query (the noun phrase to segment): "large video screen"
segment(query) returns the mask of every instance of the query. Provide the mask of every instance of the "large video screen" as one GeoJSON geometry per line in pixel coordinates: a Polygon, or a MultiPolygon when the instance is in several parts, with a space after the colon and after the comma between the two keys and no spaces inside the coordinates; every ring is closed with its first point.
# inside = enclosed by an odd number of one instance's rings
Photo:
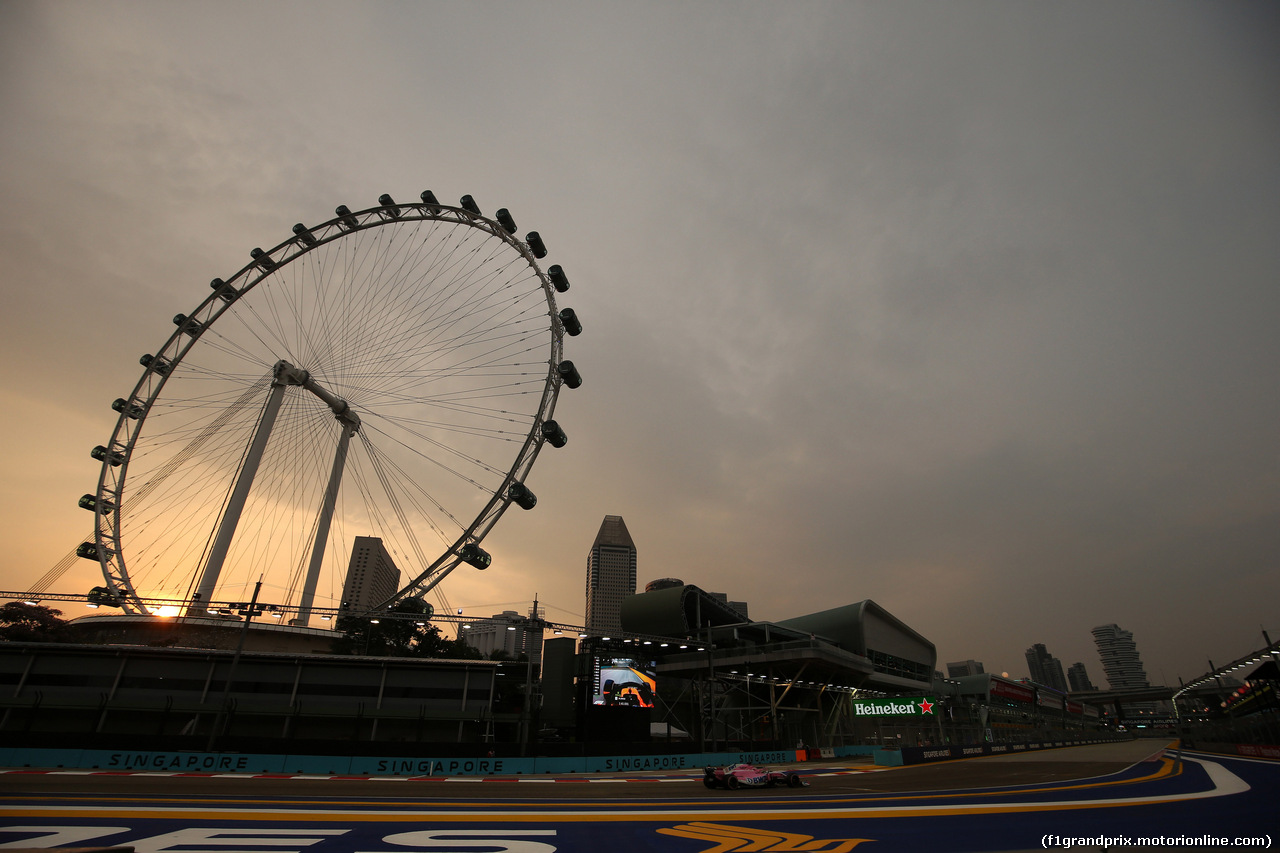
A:
{"type": "Polygon", "coordinates": [[[654,708],[656,692],[656,680],[652,671],[636,660],[627,658],[600,658],[597,662],[594,684],[593,705],[645,708],[654,708]]]}

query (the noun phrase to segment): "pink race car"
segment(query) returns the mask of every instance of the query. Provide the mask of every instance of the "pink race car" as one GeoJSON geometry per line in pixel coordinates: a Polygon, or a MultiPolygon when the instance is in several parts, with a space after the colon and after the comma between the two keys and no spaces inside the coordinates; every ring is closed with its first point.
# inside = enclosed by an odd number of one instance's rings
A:
{"type": "Polygon", "coordinates": [[[747,787],[772,787],[780,785],[796,788],[810,785],[802,777],[792,771],[771,771],[749,764],[735,764],[722,767],[705,767],[704,785],[708,788],[724,787],[731,790],[747,787]]]}

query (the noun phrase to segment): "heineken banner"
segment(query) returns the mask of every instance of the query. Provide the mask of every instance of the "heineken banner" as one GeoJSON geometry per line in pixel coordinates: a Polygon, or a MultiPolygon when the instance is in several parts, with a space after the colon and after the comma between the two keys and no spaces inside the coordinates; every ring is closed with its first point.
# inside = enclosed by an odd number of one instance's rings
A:
{"type": "Polygon", "coordinates": [[[879,699],[854,699],[852,703],[855,716],[933,716],[936,703],[936,697],[895,697],[879,699]]]}

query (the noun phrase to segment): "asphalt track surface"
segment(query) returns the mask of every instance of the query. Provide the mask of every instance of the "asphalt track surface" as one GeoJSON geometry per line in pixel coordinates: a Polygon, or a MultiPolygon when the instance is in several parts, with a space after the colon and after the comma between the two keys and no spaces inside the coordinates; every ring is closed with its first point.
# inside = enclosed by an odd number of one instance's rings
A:
{"type": "MultiPolygon", "coordinates": [[[[718,853],[777,850],[835,853],[850,850],[1004,851],[1042,849],[1051,834],[1095,839],[1153,832],[1192,833],[1246,831],[1280,843],[1280,764],[1166,754],[1164,741],[1146,740],[884,769],[844,762],[796,764],[811,786],[753,791],[706,790],[697,771],[544,777],[371,778],[239,776],[227,774],[0,772],[0,849],[76,846],[72,831],[115,830],[95,843],[138,844],[138,851],[274,851],[405,853],[414,849],[482,853],[589,850],[718,853]],[[279,833],[298,837],[262,840],[230,850],[235,841],[199,839],[209,826],[222,833],[279,833]],[[34,826],[62,827],[63,835],[14,834],[34,826]]],[[[1105,846],[1076,843],[1075,850],[1105,850],[1105,846]]],[[[1183,845],[1180,849],[1221,849],[1183,845]]]]}

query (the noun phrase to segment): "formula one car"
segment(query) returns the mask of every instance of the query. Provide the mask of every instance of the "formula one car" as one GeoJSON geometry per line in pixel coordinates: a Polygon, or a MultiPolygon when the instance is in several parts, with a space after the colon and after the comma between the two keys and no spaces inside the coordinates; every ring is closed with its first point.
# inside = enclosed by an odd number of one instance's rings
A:
{"type": "Polygon", "coordinates": [[[810,785],[802,777],[792,771],[771,771],[749,764],[735,764],[721,767],[709,766],[705,768],[704,785],[708,788],[724,787],[733,791],[740,788],[771,787],[781,785],[796,788],[810,785]]]}

